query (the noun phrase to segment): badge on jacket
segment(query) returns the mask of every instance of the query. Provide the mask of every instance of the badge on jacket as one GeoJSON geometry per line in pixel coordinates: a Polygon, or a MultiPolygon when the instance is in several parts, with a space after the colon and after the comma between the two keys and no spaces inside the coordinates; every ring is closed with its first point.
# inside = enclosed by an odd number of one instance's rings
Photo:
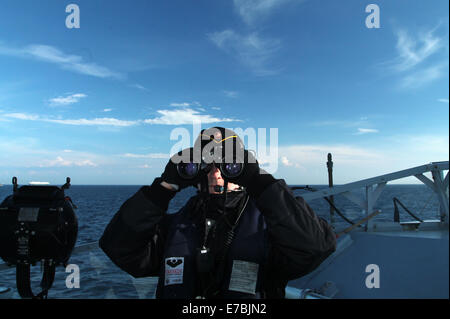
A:
{"type": "Polygon", "coordinates": [[[256,263],[238,260],[233,260],[232,272],[230,281],[229,290],[251,294],[255,294],[257,281],[258,271],[259,265],[256,263]]]}
{"type": "Polygon", "coordinates": [[[184,257],[170,257],[165,259],[165,286],[176,284],[182,284],[183,282],[184,259],[184,257]]]}

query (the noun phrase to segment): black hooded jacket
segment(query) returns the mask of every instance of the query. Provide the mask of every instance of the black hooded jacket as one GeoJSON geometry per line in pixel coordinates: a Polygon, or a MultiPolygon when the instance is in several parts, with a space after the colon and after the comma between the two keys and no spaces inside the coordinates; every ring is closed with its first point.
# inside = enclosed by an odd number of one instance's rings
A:
{"type": "MultiPolygon", "coordinates": [[[[301,277],[311,272],[323,262],[336,249],[336,238],[334,232],[325,220],[317,216],[305,201],[300,197],[295,197],[290,189],[283,180],[276,180],[272,178],[270,183],[257,191],[249,190],[250,198],[262,214],[268,230],[269,246],[265,278],[270,278],[265,283],[265,298],[272,298],[284,297],[284,289],[288,281],[301,277]]],[[[165,238],[168,225],[176,214],[166,214],[169,202],[175,193],[160,186],[161,179],[156,179],[152,185],[143,187],[123,204],[107,226],[99,243],[101,248],[114,263],[123,270],[135,277],[158,276],[164,254],[165,238]]],[[[186,204],[192,206],[192,199],[186,204]]],[[[188,208],[195,211],[195,206],[188,208]]]]}

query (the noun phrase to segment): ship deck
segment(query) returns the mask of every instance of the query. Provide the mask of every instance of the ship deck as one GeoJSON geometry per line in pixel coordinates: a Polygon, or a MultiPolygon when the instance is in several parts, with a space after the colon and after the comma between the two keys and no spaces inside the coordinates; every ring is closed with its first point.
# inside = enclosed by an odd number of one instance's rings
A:
{"type": "Polygon", "coordinates": [[[449,239],[448,228],[432,230],[425,230],[373,232],[364,232],[354,231],[339,238],[336,252],[321,264],[315,271],[304,277],[290,282],[288,286],[300,289],[311,289],[318,291],[328,282],[333,283],[335,293],[331,298],[338,299],[365,299],[380,298],[384,299],[399,298],[449,298],[449,239]],[[370,280],[376,273],[372,270],[366,272],[367,265],[374,265],[378,266],[379,287],[369,288],[366,284],[366,280],[370,280]]]}

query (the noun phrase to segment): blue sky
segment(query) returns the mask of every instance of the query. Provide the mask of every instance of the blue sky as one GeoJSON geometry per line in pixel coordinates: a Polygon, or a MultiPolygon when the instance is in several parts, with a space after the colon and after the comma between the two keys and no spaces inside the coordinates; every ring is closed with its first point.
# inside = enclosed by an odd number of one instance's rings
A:
{"type": "Polygon", "coordinates": [[[163,170],[171,149],[177,141],[170,140],[170,135],[176,127],[193,131],[192,120],[202,120],[202,128],[222,126],[234,129],[263,128],[267,129],[267,148],[270,128],[278,129],[278,146],[273,175],[292,184],[327,184],[326,158],[329,151],[333,154],[335,183],[345,183],[449,158],[449,31],[448,1],[376,1],[256,0],[212,1],[208,0],[128,1],[44,1],[2,0],[0,6],[0,183],[9,184],[12,176],[18,176],[19,182],[44,181],[60,184],[70,175],[74,184],[150,184],[163,170]],[[380,7],[380,28],[367,28],[365,7],[372,2],[380,7]],[[80,8],[80,28],[66,28],[66,6],[73,3],[80,8]]]}

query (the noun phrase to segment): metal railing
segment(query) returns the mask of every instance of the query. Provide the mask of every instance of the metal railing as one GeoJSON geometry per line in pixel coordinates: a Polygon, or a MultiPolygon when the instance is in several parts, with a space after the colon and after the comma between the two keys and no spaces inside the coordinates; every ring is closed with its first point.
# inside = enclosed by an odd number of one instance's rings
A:
{"type": "MultiPolygon", "coordinates": [[[[351,201],[359,206],[364,212],[366,217],[374,211],[374,206],[380,195],[388,182],[408,177],[413,176],[429,187],[438,197],[440,208],[440,222],[448,226],[449,220],[449,197],[448,193],[449,185],[449,173],[444,178],[444,171],[449,171],[449,161],[434,162],[404,170],[346,184],[327,188],[313,192],[300,195],[307,201],[309,201],[320,198],[329,198],[334,195],[343,195],[351,201]],[[357,195],[351,191],[364,189],[363,196],[357,195]],[[432,176],[432,180],[422,174],[430,172],[432,176]]],[[[370,229],[371,220],[368,220],[365,226],[366,230],[370,229]]]]}

